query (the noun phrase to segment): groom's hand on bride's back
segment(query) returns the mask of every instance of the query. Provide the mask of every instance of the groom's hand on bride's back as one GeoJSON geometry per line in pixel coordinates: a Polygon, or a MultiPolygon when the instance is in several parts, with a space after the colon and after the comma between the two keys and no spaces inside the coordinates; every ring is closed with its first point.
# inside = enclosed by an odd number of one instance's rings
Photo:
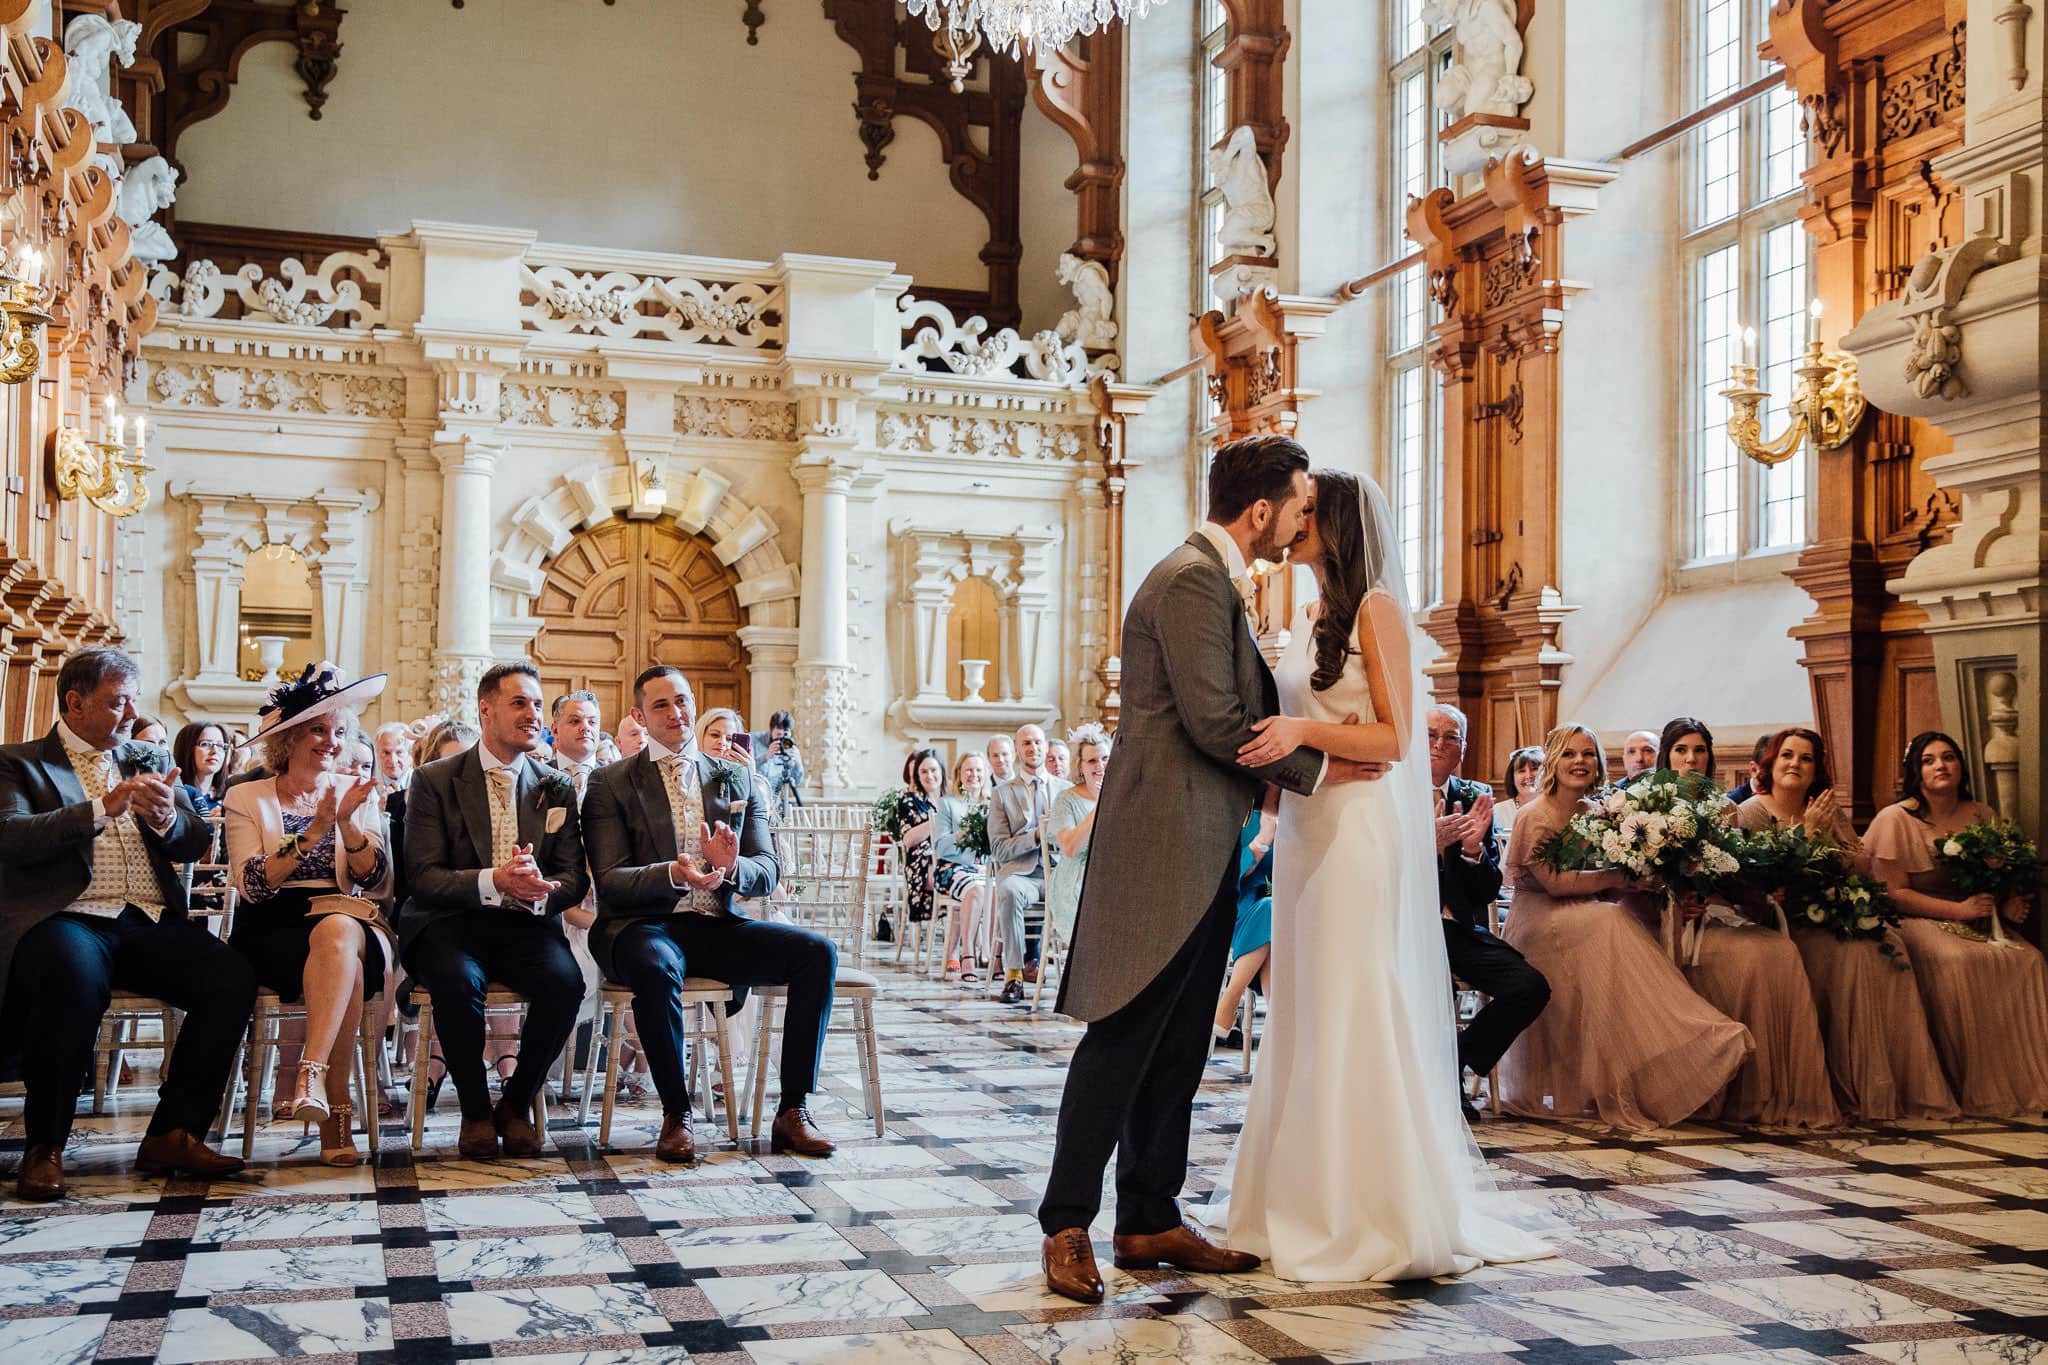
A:
{"type": "Polygon", "coordinates": [[[1328,761],[1328,770],[1324,780],[1326,785],[1336,783],[1378,780],[1391,770],[1391,763],[1358,761],[1331,757],[1328,761]]]}

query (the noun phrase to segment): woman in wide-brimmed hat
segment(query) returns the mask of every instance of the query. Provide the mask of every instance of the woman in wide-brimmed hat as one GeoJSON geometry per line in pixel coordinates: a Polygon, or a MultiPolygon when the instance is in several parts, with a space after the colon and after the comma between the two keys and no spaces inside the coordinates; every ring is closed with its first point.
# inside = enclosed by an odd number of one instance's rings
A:
{"type": "Polygon", "coordinates": [[[371,780],[354,775],[348,762],[355,739],[355,708],[382,693],[384,674],[344,685],[331,665],[320,664],[273,691],[251,743],[262,746],[270,777],[231,787],[225,803],[228,859],[241,902],[230,943],[253,963],[259,982],[288,1002],[303,1000],[306,1013],[304,1053],[289,1110],[280,1102],[272,1112],[320,1124],[322,1160],[331,1165],[353,1165],[360,1159],[352,1137],[351,1060],[364,1002],[381,988],[390,947],[375,921],[354,917],[371,907],[338,899],[373,894],[390,872],[371,780]]]}

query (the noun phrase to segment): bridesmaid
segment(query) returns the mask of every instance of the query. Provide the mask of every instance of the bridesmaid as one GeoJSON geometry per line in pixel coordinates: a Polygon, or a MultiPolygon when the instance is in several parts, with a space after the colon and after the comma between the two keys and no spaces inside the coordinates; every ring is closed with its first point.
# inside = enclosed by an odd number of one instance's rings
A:
{"type": "Polygon", "coordinates": [[[1534,859],[1536,846],[1583,809],[1586,794],[1604,779],[1603,752],[1596,734],[1581,725],[1563,725],[1546,737],[1540,798],[1519,812],[1507,857],[1514,904],[1502,937],[1542,972],[1552,985],[1551,1003],[1504,1057],[1500,1070],[1506,1108],[1524,1116],[1571,1117],[1593,1109],[1605,1123],[1636,1132],[1666,1127],[1692,1114],[1729,1084],[1753,1047],[1747,1030],[1695,994],[1649,932],[1612,897],[1637,885],[1617,869],[1558,874],[1534,859]]]}
{"type": "MultiPolygon", "coordinates": [[[[1696,923],[1696,946],[1686,975],[1700,996],[1750,1029],[1757,1048],[1725,1090],[1698,1111],[1701,1118],[1797,1127],[1832,1127],[1842,1121],[1833,1095],[1813,995],[1797,944],[1776,928],[1775,917],[1770,925],[1703,918],[1696,923]]],[[[1713,777],[1714,761],[1712,732],[1698,719],[1683,716],[1668,723],[1661,733],[1656,759],[1656,769],[1713,777]]]]}
{"type": "Polygon", "coordinates": [[[1905,918],[1901,928],[1941,1058],[1965,1114],[1976,1117],[2038,1115],[2048,1108],[2048,970],[2039,951],[2012,933],[2000,947],[1987,936],[1994,914],[2016,925],[2033,909],[2027,897],[2012,897],[2000,905],[1990,895],[1962,896],[1935,862],[1934,847],[1939,838],[1998,816],[1990,807],[1973,800],[1959,747],[1946,733],[1926,732],[1914,737],[1906,752],[1901,777],[1902,800],[1878,812],[1866,838],[1876,876],[1886,883],[1905,918]]]}
{"type": "MultiPolygon", "coordinates": [[[[1954,1117],[1959,1110],[1939,1063],[1913,974],[1882,953],[1874,941],[1843,941],[1827,930],[1795,925],[1792,933],[1807,971],[1826,1038],[1829,1072],[1842,1109],[1866,1120],[1954,1117]]],[[[1852,871],[1868,876],[1871,858],[1836,800],[1820,735],[1811,729],[1795,728],[1773,735],[1756,765],[1753,794],[1737,808],[1737,822],[1746,832],[1803,825],[1809,837],[1832,836],[1850,855],[1852,871]]],[[[1894,951],[1904,954],[1904,940],[1896,933],[1889,935],[1894,951]]]]}

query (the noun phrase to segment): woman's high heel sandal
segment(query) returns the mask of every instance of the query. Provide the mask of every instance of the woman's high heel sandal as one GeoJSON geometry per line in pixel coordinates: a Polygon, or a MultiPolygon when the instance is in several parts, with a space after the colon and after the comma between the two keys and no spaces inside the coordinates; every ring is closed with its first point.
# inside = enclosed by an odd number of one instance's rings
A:
{"type": "Polygon", "coordinates": [[[360,1163],[361,1155],[355,1144],[352,1129],[353,1109],[350,1103],[335,1104],[331,1116],[321,1120],[319,1126],[321,1149],[320,1158],[323,1164],[335,1167],[351,1167],[360,1163]]]}
{"type": "Polygon", "coordinates": [[[310,1130],[316,1123],[323,1124],[330,1118],[331,1111],[325,1096],[325,1080],[330,1067],[325,1062],[300,1061],[297,1087],[289,1117],[303,1122],[304,1130],[310,1130]]]}

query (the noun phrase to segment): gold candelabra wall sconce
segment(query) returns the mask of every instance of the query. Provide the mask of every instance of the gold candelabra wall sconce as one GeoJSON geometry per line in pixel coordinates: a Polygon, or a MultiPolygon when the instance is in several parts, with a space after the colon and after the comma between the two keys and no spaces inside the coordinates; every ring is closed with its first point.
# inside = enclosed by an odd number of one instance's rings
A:
{"type": "Polygon", "coordinates": [[[81,500],[118,519],[142,512],[150,504],[147,477],[153,470],[146,457],[146,418],[135,417],[134,445],[128,445],[127,420],[116,415],[111,408],[100,440],[92,440],[77,426],[61,426],[51,437],[54,480],[60,498],[81,500]]]}
{"type": "Polygon", "coordinates": [[[1755,329],[1744,329],[1744,360],[1733,364],[1730,386],[1719,393],[1732,404],[1726,430],[1738,452],[1766,466],[1775,466],[1792,457],[1810,441],[1817,451],[1835,450],[1848,441],[1862,421],[1867,405],[1861,388],[1856,358],[1845,353],[1826,349],[1817,335],[1822,303],[1815,299],[1809,309],[1809,329],[1803,361],[1792,370],[1796,385],[1789,405],[1792,416],[1790,427],[1773,439],[1763,437],[1761,407],[1772,395],[1758,385],[1759,370],[1754,361],[1755,329]]]}
{"type": "Polygon", "coordinates": [[[32,333],[53,319],[42,309],[45,301],[42,277],[44,259],[40,251],[31,247],[12,253],[0,268],[0,315],[4,315],[4,327],[0,327],[0,382],[18,385],[33,376],[41,366],[42,352],[32,333]]]}

